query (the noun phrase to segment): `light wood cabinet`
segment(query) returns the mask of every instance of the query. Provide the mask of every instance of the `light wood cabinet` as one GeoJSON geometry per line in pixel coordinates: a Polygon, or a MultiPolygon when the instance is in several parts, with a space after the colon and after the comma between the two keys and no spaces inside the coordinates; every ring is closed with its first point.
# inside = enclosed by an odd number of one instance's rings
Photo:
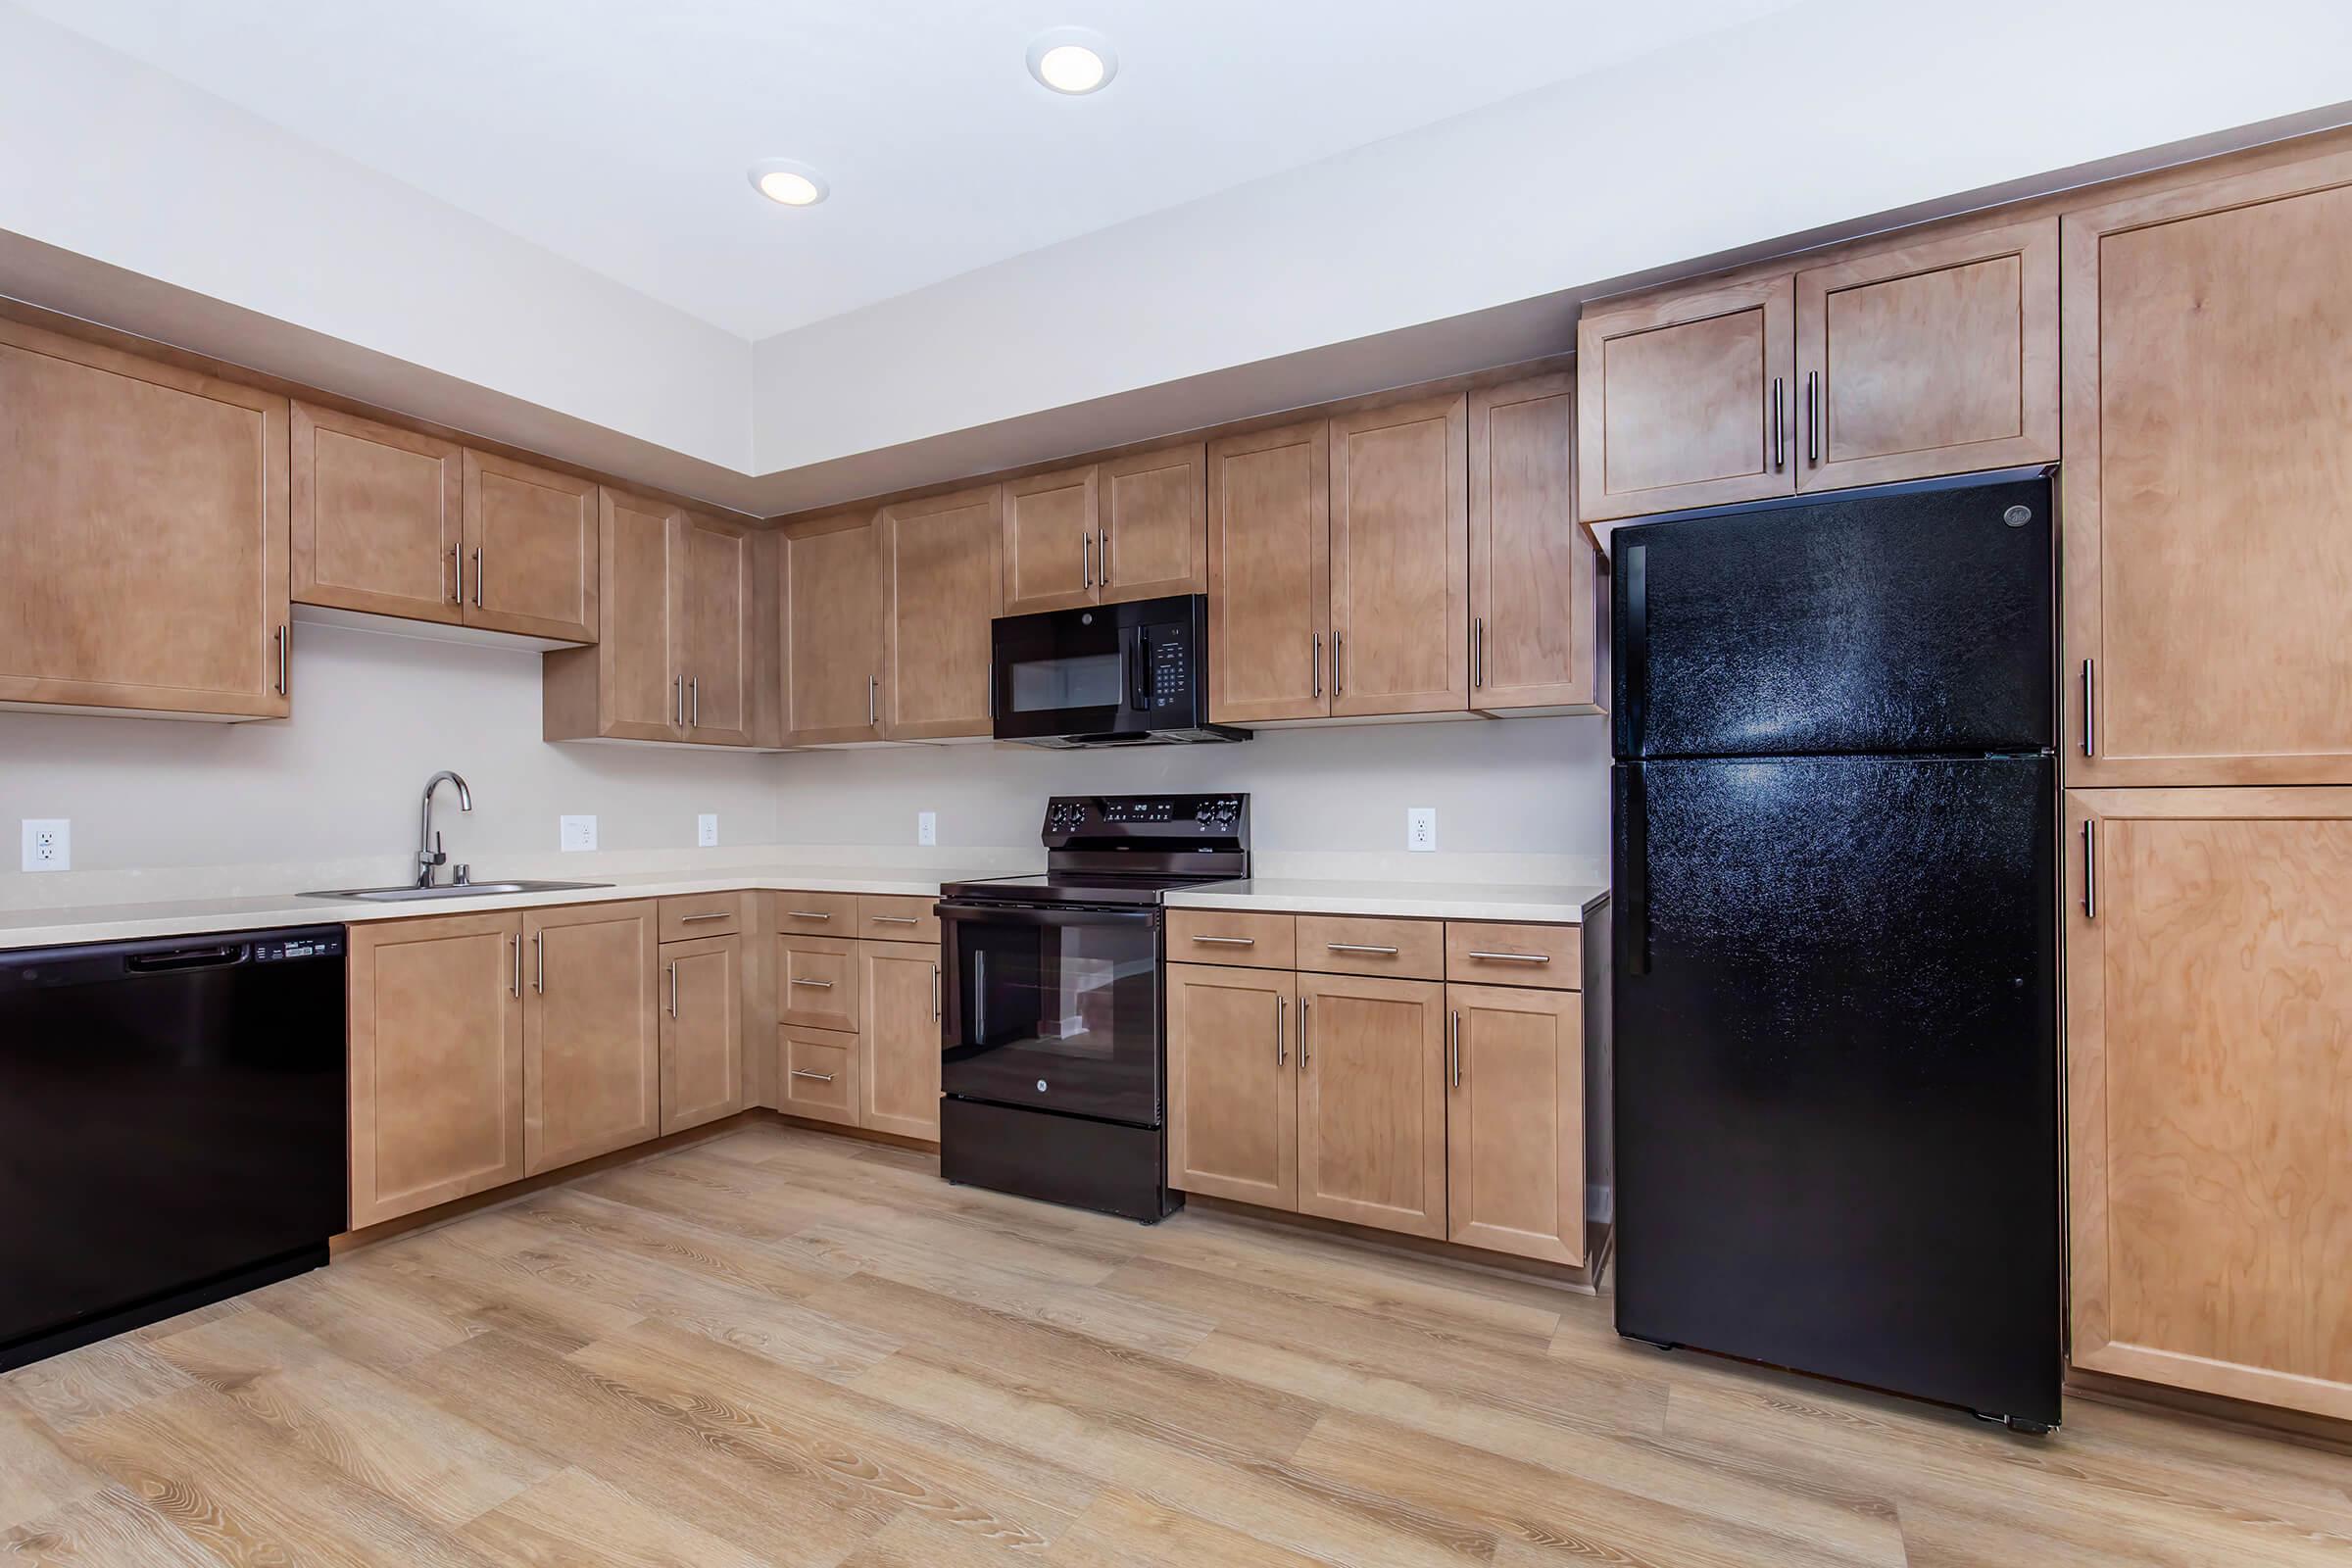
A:
{"type": "Polygon", "coordinates": [[[939,1136],[942,1054],[939,951],[936,947],[901,943],[861,942],[858,945],[863,1021],[858,1085],[861,1127],[934,1142],[939,1136]]]}
{"type": "Polygon", "coordinates": [[[462,564],[465,546],[463,449],[455,443],[297,401],[291,407],[291,596],[294,602],[449,624],[463,624],[462,564]]]}
{"type": "Polygon", "coordinates": [[[1332,709],[1324,662],[1330,631],[1330,422],[1321,419],[1210,442],[1207,453],[1210,658],[1210,717],[1214,722],[1235,723],[1328,716],[1332,709]]]}
{"type": "Polygon", "coordinates": [[[787,1114],[852,1127],[860,1124],[859,1073],[861,1047],[858,1035],[786,1026],[778,1029],[777,1083],[777,1108],[787,1114]]]}
{"type": "Polygon", "coordinates": [[[364,923],[350,927],[347,980],[352,1226],[358,1229],[502,1185],[524,1175],[524,1033],[519,918],[508,912],[364,923]]]}
{"type": "Polygon", "coordinates": [[[2065,465],[2063,474],[2067,782],[2072,785],[2320,784],[2352,782],[2352,642],[2342,634],[2352,595],[2352,466],[2342,459],[2352,395],[2352,271],[2341,263],[2352,243],[2352,154],[2337,154],[2132,196],[2064,217],[2065,465]]]}
{"type": "MultiPolygon", "coordinates": [[[[841,514],[793,526],[780,549],[785,632],[783,657],[784,723],[788,743],[797,747],[863,743],[882,740],[879,702],[882,649],[877,573],[876,524],[872,513],[841,514]]],[[[985,659],[978,679],[986,687],[985,659]]]]}
{"type": "Polygon", "coordinates": [[[1179,908],[1166,911],[1166,947],[1171,959],[1223,965],[1295,969],[1298,965],[1296,916],[1290,914],[1179,908]]]}
{"type": "Polygon", "coordinates": [[[1105,604],[1206,592],[1207,584],[1205,447],[1196,442],[1109,459],[1101,464],[1098,490],[1101,525],[1096,560],[1098,599],[1105,604]]]}
{"type": "Polygon", "coordinates": [[[1333,417],[1329,433],[1329,618],[1332,641],[1330,712],[1337,717],[1466,710],[1470,684],[1465,397],[1417,400],[1333,417]]]}
{"type": "Polygon", "coordinates": [[[856,942],[844,939],[785,936],[777,938],[776,1000],[779,1020],[793,1026],[855,1033],[859,1029],[859,978],[856,942]]]}
{"type": "Polygon", "coordinates": [[[1002,559],[1004,613],[1010,615],[1080,607],[1099,603],[1097,553],[1101,535],[1099,496],[1100,465],[1089,464],[1073,468],[1009,480],[1004,484],[1002,559]]]}
{"type": "Polygon", "coordinates": [[[1422,1236],[1443,1238],[1447,1232],[1445,987],[1438,983],[1312,974],[1298,979],[1298,1207],[1300,1212],[1422,1236]]]}
{"type": "Polygon", "coordinates": [[[1577,327],[1581,515],[1594,521],[1791,493],[1789,386],[1793,375],[1793,278],[1779,274],[1586,311],[1577,327]]]}
{"type": "Polygon", "coordinates": [[[1300,914],[1295,917],[1298,968],[1305,970],[1385,978],[1437,980],[1445,977],[1446,924],[1437,920],[1356,915],[1300,914]]]}
{"type": "Polygon", "coordinates": [[[1295,1210],[1298,1193],[1298,1114],[1293,1051],[1298,978],[1289,972],[1172,962],[1166,972],[1168,1185],[1200,1195],[1295,1210]]]}
{"type": "Polygon", "coordinates": [[[684,679],[684,738],[697,744],[749,746],[768,739],[760,732],[762,630],[750,529],[739,522],[688,512],[676,519],[678,571],[671,577],[676,644],[674,673],[684,679]]]}
{"type": "Polygon", "coordinates": [[[524,1174],[534,1174],[649,1140],[660,1132],[661,1040],[655,990],[658,916],[652,900],[531,909],[520,915],[523,951],[523,1121],[524,1174]]]}
{"type": "Polygon", "coordinates": [[[661,944],[659,956],[664,992],[659,1018],[659,1133],[665,1136],[734,1114],[747,1104],[744,1064],[742,937],[725,935],[661,944]]]}
{"type": "Polygon", "coordinates": [[[0,702],[243,719],[286,716],[289,708],[288,403],[285,398],[0,319],[0,702]]]}
{"type": "Polygon", "coordinates": [[[577,476],[468,449],[464,456],[465,539],[468,569],[465,623],[471,626],[576,643],[596,642],[599,622],[599,485],[577,476]]]}
{"type": "Polygon", "coordinates": [[[884,507],[877,519],[883,645],[880,702],[883,736],[893,740],[987,737],[992,733],[992,623],[1003,602],[1002,549],[1004,529],[1003,486],[991,486],[884,507]]]}
{"type": "Polygon", "coordinates": [[[1451,984],[1446,989],[1448,1033],[1446,1063],[1448,1240],[1570,1266],[1586,1262],[1585,1059],[1581,997],[1575,992],[1451,984]]]}
{"type": "MultiPolygon", "coordinates": [[[[2066,973],[2073,1360],[2078,1367],[2343,1419],[2352,1418],[2352,1168],[2344,1153],[2352,1105],[2352,788],[2069,790],[2066,973]]],[[[2274,270],[2299,253],[2266,250],[2274,270]]]]}
{"type": "Polygon", "coordinates": [[[1596,569],[1596,550],[1575,517],[1575,377],[1564,373],[1473,390],[1468,396],[1468,566],[1470,704],[1492,714],[1598,712],[1606,706],[1606,679],[1597,653],[1604,634],[1606,586],[1596,569]]]}
{"type": "Polygon", "coordinates": [[[1993,228],[1947,233],[1795,273],[1796,401],[1801,411],[1797,490],[1869,484],[2055,461],[2059,454],[2058,220],[2046,217],[1993,228]]]}

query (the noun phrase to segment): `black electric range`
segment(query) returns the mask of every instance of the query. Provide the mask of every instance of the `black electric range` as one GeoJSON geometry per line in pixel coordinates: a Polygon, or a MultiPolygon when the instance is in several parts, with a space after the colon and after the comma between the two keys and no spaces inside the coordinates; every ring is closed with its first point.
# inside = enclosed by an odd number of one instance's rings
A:
{"type": "Polygon", "coordinates": [[[948,885],[939,904],[943,948],[942,1174],[946,1179],[1152,1222],[1175,1210],[1184,1200],[1165,1183],[1164,897],[1168,892],[1249,876],[1249,797],[1228,795],[1057,796],[1049,803],[1042,836],[1049,861],[1043,874],[948,885]]]}

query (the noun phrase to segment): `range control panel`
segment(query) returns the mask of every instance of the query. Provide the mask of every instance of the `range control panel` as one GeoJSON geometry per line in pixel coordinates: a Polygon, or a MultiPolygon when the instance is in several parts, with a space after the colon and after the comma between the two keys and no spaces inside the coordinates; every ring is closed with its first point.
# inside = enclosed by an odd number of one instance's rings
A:
{"type": "Polygon", "coordinates": [[[1084,846],[1089,841],[1127,845],[1157,844],[1247,846],[1249,799],[1247,794],[1218,795],[1084,796],[1052,798],[1046,815],[1043,840],[1049,848],[1084,846]]]}

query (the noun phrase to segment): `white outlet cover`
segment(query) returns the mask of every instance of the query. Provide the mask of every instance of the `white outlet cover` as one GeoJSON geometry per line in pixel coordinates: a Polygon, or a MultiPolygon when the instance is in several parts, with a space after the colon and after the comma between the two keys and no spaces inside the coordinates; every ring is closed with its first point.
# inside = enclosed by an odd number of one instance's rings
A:
{"type": "Polygon", "coordinates": [[[562,815],[560,819],[560,848],[565,852],[595,851],[598,847],[598,818],[594,815],[562,815]]]}
{"type": "Polygon", "coordinates": [[[1414,852],[1435,852],[1438,846],[1437,812],[1435,808],[1413,807],[1408,808],[1408,825],[1407,850],[1414,852]]]}
{"type": "Polygon", "coordinates": [[[699,813],[697,820],[697,847],[715,847],[718,843],[718,816],[714,813],[699,813]]]}
{"type": "Polygon", "coordinates": [[[26,872],[49,872],[70,870],[71,866],[71,819],[22,819],[23,837],[22,869],[26,872]]]}
{"type": "Polygon", "coordinates": [[[937,846],[937,820],[936,813],[932,811],[920,811],[918,815],[917,842],[921,846],[937,846]]]}

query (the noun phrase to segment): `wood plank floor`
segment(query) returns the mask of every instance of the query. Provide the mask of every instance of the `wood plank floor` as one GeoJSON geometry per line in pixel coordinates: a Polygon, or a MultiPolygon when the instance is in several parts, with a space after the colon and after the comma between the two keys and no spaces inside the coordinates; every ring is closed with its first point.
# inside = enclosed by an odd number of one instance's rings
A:
{"type": "Polygon", "coordinates": [[[1615,1564],[1692,1565],[2341,1565],[2352,1560],[2352,1460],[2177,1419],[2078,1402],[2054,1439],[2028,1441],[1934,1409],[1689,1354],[1663,1355],[1616,1340],[1606,1301],[1200,1212],[1152,1229],[942,1185],[924,1156],[761,1125],[350,1254],[329,1269],[0,1378],[0,1555],[62,1564],[832,1565],[884,1568],[1024,1563],[1075,1568],[1615,1564]]]}

